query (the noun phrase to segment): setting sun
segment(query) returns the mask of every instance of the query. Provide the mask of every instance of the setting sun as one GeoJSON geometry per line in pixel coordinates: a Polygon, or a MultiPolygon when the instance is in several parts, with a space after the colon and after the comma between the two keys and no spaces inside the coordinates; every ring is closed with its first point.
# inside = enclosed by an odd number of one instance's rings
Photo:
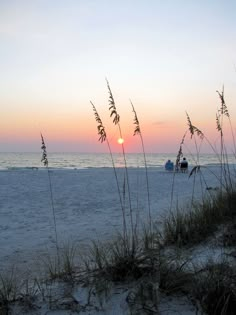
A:
{"type": "Polygon", "coordinates": [[[120,144],[123,144],[124,143],[124,139],[122,138],[120,138],[116,141],[120,144]]]}

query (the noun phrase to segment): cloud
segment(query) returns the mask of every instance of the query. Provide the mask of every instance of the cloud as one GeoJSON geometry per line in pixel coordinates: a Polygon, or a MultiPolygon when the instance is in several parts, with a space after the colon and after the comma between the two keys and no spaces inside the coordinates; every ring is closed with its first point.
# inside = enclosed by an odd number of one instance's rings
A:
{"type": "Polygon", "coordinates": [[[167,129],[173,128],[177,128],[175,127],[180,126],[179,122],[175,120],[168,120],[164,121],[160,120],[161,121],[155,121],[151,124],[155,127],[162,128],[169,128],[167,129]]]}
{"type": "Polygon", "coordinates": [[[156,121],[151,124],[155,126],[161,126],[169,124],[165,121],[156,121]]]}

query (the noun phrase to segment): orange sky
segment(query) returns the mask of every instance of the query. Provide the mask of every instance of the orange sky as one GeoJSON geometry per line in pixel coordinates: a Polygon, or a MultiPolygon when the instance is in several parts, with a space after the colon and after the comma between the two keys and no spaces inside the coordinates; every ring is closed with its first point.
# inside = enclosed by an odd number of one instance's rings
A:
{"type": "Polygon", "coordinates": [[[168,2],[150,0],[148,7],[146,2],[128,1],[122,0],[116,3],[104,0],[98,2],[68,1],[64,3],[53,1],[30,2],[23,0],[20,2],[12,1],[0,3],[0,95],[1,113],[0,136],[0,152],[11,151],[40,151],[40,131],[44,134],[49,151],[107,152],[106,146],[99,144],[96,127],[90,100],[95,104],[107,130],[108,136],[115,150],[121,149],[116,143],[120,133],[112,124],[109,114],[108,92],[105,77],[108,78],[121,120],[121,126],[127,151],[136,152],[141,150],[140,143],[133,135],[133,115],[129,99],[132,100],[139,118],[147,152],[176,152],[187,126],[186,110],[194,123],[214,141],[217,137],[215,126],[215,115],[220,103],[216,90],[221,91],[225,86],[225,99],[231,115],[233,126],[236,126],[236,74],[235,61],[236,42],[235,1],[224,2],[217,0],[213,3],[201,0],[197,2],[176,1],[168,2]]]}

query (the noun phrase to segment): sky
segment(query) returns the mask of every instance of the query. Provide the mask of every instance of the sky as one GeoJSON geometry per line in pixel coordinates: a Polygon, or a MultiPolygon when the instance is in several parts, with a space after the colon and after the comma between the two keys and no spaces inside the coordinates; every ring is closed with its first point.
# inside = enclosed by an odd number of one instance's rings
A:
{"type": "MultiPolygon", "coordinates": [[[[221,91],[224,85],[225,100],[230,114],[233,132],[236,124],[236,1],[232,0],[109,0],[27,0],[0,0],[0,98],[1,112],[0,135],[0,152],[36,152],[40,150],[41,144],[40,133],[43,134],[48,152],[107,152],[106,142],[102,144],[98,141],[97,128],[90,101],[94,103],[106,129],[108,139],[114,151],[120,150],[120,146],[117,142],[119,135],[119,128],[113,124],[110,117],[106,77],[109,82],[120,118],[120,124],[126,152],[142,152],[139,136],[134,136],[133,114],[130,102],[134,105],[140,124],[146,152],[156,153],[176,152],[187,128],[186,111],[190,117],[191,121],[217,146],[220,139],[216,129],[216,113],[221,104],[216,91],[221,91]]],[[[231,147],[232,141],[231,132],[225,120],[225,140],[231,147]]],[[[187,148],[194,149],[194,142],[187,133],[185,143],[187,148]]],[[[203,145],[202,150],[209,151],[208,147],[203,145]]]]}

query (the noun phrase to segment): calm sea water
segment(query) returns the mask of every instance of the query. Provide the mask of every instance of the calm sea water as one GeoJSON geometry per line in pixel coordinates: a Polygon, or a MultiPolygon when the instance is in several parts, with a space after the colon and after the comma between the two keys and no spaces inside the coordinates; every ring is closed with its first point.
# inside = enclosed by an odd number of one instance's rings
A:
{"type": "MultiPolygon", "coordinates": [[[[78,169],[91,168],[112,167],[112,162],[110,154],[102,153],[90,154],[92,153],[49,153],[48,155],[49,167],[63,169],[78,169]]],[[[40,168],[44,167],[41,161],[41,152],[37,153],[0,153],[0,169],[23,168],[31,168],[35,167],[40,168]]],[[[146,154],[147,166],[150,167],[162,167],[168,158],[175,162],[176,158],[176,154],[146,154]]],[[[128,167],[145,167],[143,154],[128,153],[130,154],[126,154],[127,164],[128,167]]],[[[206,165],[219,164],[219,160],[214,154],[201,154],[199,160],[199,164],[206,165]]],[[[116,167],[124,167],[124,160],[122,154],[113,154],[113,159],[116,167]]],[[[191,156],[185,155],[190,165],[196,165],[195,156],[191,156]]],[[[229,163],[235,164],[236,161],[233,155],[228,156],[229,163]]]]}

